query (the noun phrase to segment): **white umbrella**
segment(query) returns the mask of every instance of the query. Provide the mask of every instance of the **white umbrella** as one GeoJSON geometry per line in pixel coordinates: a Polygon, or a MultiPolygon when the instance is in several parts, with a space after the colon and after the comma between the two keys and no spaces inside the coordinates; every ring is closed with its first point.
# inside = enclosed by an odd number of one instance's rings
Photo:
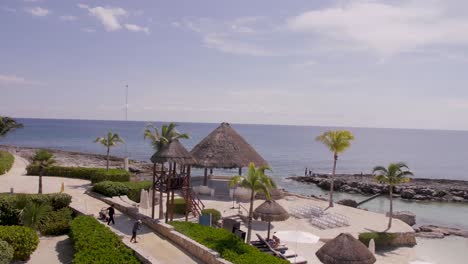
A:
{"type": "Polygon", "coordinates": [[[147,209],[149,208],[149,204],[148,193],[146,190],[142,189],[140,197],[140,208],[147,209]]]}
{"type": "Polygon", "coordinates": [[[286,241],[300,243],[305,243],[314,244],[318,242],[320,238],[320,237],[308,232],[296,231],[279,231],[274,234],[282,241],[286,241]]]}

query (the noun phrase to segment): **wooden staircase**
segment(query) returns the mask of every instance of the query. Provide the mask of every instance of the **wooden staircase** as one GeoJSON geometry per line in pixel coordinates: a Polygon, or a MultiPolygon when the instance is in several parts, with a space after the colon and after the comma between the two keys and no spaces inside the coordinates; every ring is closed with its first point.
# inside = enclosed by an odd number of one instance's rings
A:
{"type": "Polygon", "coordinates": [[[188,177],[185,177],[184,180],[183,186],[181,190],[183,196],[187,201],[187,197],[188,199],[190,210],[194,216],[195,217],[197,217],[201,215],[202,211],[205,207],[205,206],[198,196],[190,187],[189,181],[188,177]]]}

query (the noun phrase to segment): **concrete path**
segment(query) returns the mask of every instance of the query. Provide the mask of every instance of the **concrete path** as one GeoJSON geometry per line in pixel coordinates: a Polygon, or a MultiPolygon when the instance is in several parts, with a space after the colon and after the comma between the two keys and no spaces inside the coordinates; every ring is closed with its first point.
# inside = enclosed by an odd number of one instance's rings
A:
{"type": "MultiPolygon", "coordinates": [[[[186,264],[195,263],[202,263],[186,253],[145,226],[143,226],[138,236],[138,243],[130,244],[131,247],[139,250],[139,252],[153,260],[154,263],[173,264],[182,263],[186,264]]],[[[72,200],[71,207],[87,214],[91,214],[97,216],[100,209],[109,207],[105,203],[84,193],[91,187],[90,182],[85,180],[54,177],[43,177],[43,193],[50,193],[59,192],[62,181],[65,186],[65,192],[72,196],[72,200]]],[[[38,189],[38,176],[25,176],[25,169],[28,163],[25,159],[15,155],[15,161],[11,170],[6,174],[0,176],[0,192],[9,192],[10,188],[14,188],[14,193],[37,193],[38,189]]],[[[131,236],[131,230],[134,220],[116,210],[115,220],[117,224],[110,226],[113,231],[123,238],[124,242],[129,241],[131,236]]],[[[50,259],[47,263],[62,263],[58,255],[54,257],[50,254],[50,259]]],[[[50,243],[51,251],[55,250],[59,241],[56,244],[50,243]]],[[[31,259],[32,263],[46,263],[35,259],[31,259]]]]}

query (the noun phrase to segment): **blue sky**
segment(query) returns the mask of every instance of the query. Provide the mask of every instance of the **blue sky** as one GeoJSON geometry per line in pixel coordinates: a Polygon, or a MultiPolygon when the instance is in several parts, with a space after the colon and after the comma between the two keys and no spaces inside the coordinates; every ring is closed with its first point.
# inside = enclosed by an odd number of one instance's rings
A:
{"type": "Polygon", "coordinates": [[[440,0],[380,1],[376,0],[336,1],[221,1],[217,0],[157,1],[124,1],[2,0],[0,4],[0,68],[1,114],[19,117],[100,119],[123,119],[124,87],[129,84],[129,119],[136,120],[251,123],[452,129],[468,129],[468,122],[464,122],[468,114],[468,51],[468,2],[459,0],[440,0]]]}

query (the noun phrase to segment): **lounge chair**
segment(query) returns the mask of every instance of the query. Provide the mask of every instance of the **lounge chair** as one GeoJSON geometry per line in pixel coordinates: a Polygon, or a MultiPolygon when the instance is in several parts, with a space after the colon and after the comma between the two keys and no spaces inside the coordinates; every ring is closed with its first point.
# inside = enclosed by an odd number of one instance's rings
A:
{"type": "Polygon", "coordinates": [[[271,245],[262,237],[258,234],[256,234],[260,241],[264,242],[267,246],[270,251],[276,256],[280,258],[284,259],[294,264],[307,264],[307,260],[303,257],[299,257],[293,250],[289,250],[285,245],[280,245],[280,247],[276,248],[271,247],[271,245]],[[285,248],[285,250],[280,250],[282,249],[281,247],[285,248]]]}

